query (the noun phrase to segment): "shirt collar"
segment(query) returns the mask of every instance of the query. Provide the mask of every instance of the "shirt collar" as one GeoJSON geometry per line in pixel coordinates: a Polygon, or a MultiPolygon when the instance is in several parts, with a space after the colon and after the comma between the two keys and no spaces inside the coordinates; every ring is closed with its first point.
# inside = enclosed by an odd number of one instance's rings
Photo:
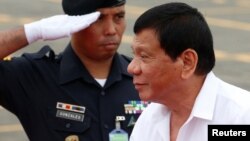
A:
{"type": "Polygon", "coordinates": [[[201,118],[208,120],[212,120],[214,111],[215,110],[216,98],[219,87],[218,83],[218,79],[214,74],[213,72],[210,72],[206,77],[205,81],[196,99],[193,110],[191,114],[191,115],[196,117],[201,118]]]}

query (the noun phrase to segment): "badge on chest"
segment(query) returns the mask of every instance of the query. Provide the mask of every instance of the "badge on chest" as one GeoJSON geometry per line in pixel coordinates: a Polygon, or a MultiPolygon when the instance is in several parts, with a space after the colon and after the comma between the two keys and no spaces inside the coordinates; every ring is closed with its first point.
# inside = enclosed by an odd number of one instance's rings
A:
{"type": "Polygon", "coordinates": [[[67,103],[57,102],[57,104],[56,109],[57,107],[56,117],[62,118],[65,119],[73,120],[83,122],[84,119],[85,107],[76,105],[69,104],[67,103]]]}
{"type": "Polygon", "coordinates": [[[120,121],[121,123],[121,121],[125,121],[125,117],[123,116],[116,116],[115,123],[115,129],[112,130],[109,134],[109,141],[128,141],[128,134],[125,130],[121,129],[120,121]]]}

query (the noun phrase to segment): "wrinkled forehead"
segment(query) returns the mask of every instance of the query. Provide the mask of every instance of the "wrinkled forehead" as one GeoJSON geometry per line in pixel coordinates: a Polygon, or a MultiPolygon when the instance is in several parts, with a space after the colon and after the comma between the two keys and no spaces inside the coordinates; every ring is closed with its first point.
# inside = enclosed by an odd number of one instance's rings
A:
{"type": "Polygon", "coordinates": [[[148,50],[148,49],[151,50],[159,47],[160,49],[160,43],[156,35],[155,30],[148,28],[146,29],[144,29],[139,32],[135,34],[131,44],[132,49],[143,49],[141,48],[148,50]]]}

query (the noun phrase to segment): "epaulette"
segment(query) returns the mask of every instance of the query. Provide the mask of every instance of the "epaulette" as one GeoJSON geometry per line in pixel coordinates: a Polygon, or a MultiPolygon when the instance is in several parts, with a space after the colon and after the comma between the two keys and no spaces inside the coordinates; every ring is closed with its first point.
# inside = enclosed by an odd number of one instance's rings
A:
{"type": "Polygon", "coordinates": [[[55,58],[55,54],[53,50],[47,45],[43,47],[36,53],[24,53],[22,56],[32,59],[36,59],[49,58],[55,58]]]}

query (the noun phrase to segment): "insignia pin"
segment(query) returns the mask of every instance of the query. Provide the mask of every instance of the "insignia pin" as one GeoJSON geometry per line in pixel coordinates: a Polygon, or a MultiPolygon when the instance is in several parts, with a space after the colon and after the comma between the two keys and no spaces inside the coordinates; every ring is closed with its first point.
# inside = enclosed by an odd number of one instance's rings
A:
{"type": "Polygon", "coordinates": [[[65,141],[79,141],[79,137],[76,135],[71,135],[67,137],[66,136],[65,141]]]}
{"type": "Polygon", "coordinates": [[[136,121],[134,117],[132,116],[130,119],[129,123],[128,123],[127,127],[133,127],[135,125],[136,121]]]}

